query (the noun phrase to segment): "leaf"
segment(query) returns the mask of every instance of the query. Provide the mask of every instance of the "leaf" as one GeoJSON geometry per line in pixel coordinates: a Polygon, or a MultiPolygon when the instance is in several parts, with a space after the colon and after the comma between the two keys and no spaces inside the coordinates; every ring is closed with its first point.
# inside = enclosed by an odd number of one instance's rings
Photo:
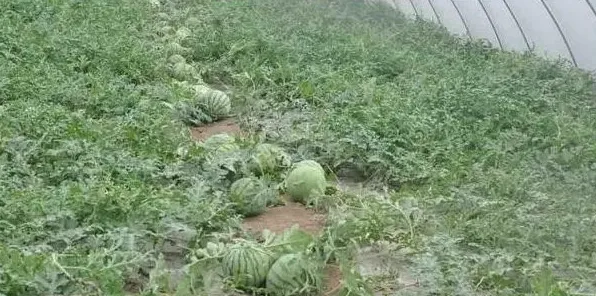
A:
{"type": "Polygon", "coordinates": [[[290,253],[301,252],[307,249],[310,244],[314,242],[313,236],[309,234],[304,231],[299,229],[299,226],[296,224],[289,229],[280,234],[275,236],[270,242],[268,246],[273,248],[276,252],[283,253],[290,253]]]}

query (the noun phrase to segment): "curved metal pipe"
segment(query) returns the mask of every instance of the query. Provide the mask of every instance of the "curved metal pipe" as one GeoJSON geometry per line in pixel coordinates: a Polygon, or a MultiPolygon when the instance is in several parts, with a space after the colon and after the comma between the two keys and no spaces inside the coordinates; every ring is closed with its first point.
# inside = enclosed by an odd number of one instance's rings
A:
{"type": "Polygon", "coordinates": [[[559,23],[554,16],[554,15],[549,7],[544,0],[540,0],[544,7],[547,11],[552,20],[556,27],[571,57],[573,64],[577,67],[578,65],[576,61],[575,57],[568,41],[562,30],[562,29],[559,23]]]}
{"type": "Polygon", "coordinates": [[[503,0],[504,3],[510,14],[513,18],[517,26],[520,31],[528,49],[529,50],[533,49],[531,48],[528,40],[526,35],[519,22],[517,18],[507,1],[508,0],[503,0]]]}
{"type": "Polygon", "coordinates": [[[456,10],[456,11],[460,18],[466,30],[466,32],[469,38],[472,38],[469,28],[466,22],[461,13],[461,12],[453,0],[450,0],[450,1],[456,10]]]}
{"type": "Polygon", "coordinates": [[[498,43],[501,50],[503,50],[503,45],[498,32],[497,33],[496,27],[490,16],[487,11],[482,0],[478,0],[479,3],[484,12],[487,17],[492,28],[494,32],[498,43]]]}

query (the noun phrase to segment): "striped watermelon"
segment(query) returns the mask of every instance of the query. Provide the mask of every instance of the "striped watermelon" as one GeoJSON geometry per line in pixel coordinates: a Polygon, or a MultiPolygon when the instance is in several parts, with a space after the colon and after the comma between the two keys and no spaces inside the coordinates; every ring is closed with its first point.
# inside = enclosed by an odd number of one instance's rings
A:
{"type": "Polygon", "coordinates": [[[285,190],[292,198],[295,202],[305,203],[309,202],[309,199],[324,196],[327,185],[324,170],[319,164],[313,161],[308,160],[297,163],[287,176],[284,182],[285,190]]]}
{"type": "Polygon", "coordinates": [[[167,25],[159,29],[159,33],[166,35],[174,33],[175,29],[172,27],[167,25]]]}
{"type": "Polygon", "coordinates": [[[215,153],[226,153],[236,151],[241,149],[239,145],[235,143],[227,143],[218,147],[215,151],[215,153]]]}
{"type": "Polygon", "coordinates": [[[294,167],[295,168],[306,165],[306,166],[310,166],[315,168],[320,171],[324,176],[325,174],[325,172],[322,166],[317,162],[313,160],[304,160],[295,164],[294,167]]]}
{"type": "Polygon", "coordinates": [[[185,27],[182,27],[178,29],[175,34],[177,39],[181,41],[192,35],[192,33],[189,29],[185,27]]]}
{"type": "Polygon", "coordinates": [[[235,145],[236,139],[232,136],[226,133],[218,133],[220,134],[216,134],[212,135],[203,142],[201,146],[202,146],[207,150],[212,152],[218,150],[221,146],[233,144],[235,145]]]}
{"type": "Polygon", "coordinates": [[[183,54],[188,52],[189,50],[188,48],[184,47],[177,42],[170,42],[172,43],[168,43],[166,47],[166,53],[171,54],[183,54]]]}
{"type": "Polygon", "coordinates": [[[301,253],[291,253],[280,256],[272,265],[267,275],[266,284],[266,289],[273,295],[299,295],[305,287],[307,290],[316,289],[320,289],[322,279],[322,275],[319,268],[319,263],[309,261],[307,257],[301,253]]]}
{"type": "Polygon", "coordinates": [[[201,145],[206,151],[205,159],[209,162],[213,161],[219,156],[223,154],[227,154],[235,151],[239,151],[241,148],[236,142],[234,137],[230,135],[225,133],[213,135],[206,139],[201,145]]]}
{"type": "Polygon", "coordinates": [[[161,19],[166,20],[170,20],[170,16],[166,13],[160,12],[162,13],[158,13],[157,16],[161,19]]]}
{"type": "Polygon", "coordinates": [[[261,143],[256,146],[255,152],[251,159],[250,164],[250,168],[253,173],[257,175],[270,174],[277,174],[282,170],[287,168],[291,166],[292,161],[290,155],[289,155],[279,147],[275,145],[266,143],[261,143]]]}
{"type": "Polygon", "coordinates": [[[215,150],[209,152],[205,157],[205,158],[208,162],[212,162],[213,161],[217,158],[221,160],[225,160],[220,156],[228,154],[229,155],[233,152],[241,150],[240,146],[234,143],[224,143],[216,148],[215,150]]]}
{"type": "Polygon", "coordinates": [[[264,248],[258,244],[246,241],[242,243],[234,245],[227,252],[222,259],[222,265],[224,273],[231,278],[231,280],[236,288],[258,288],[264,286],[268,272],[274,260],[273,255],[264,248]]]}
{"type": "Polygon", "coordinates": [[[202,93],[198,94],[200,100],[204,108],[206,113],[214,119],[218,119],[223,118],[229,116],[231,109],[231,103],[230,99],[227,94],[222,91],[211,89],[210,90],[202,93]]]}
{"type": "Polygon", "coordinates": [[[246,217],[255,216],[263,213],[266,209],[267,203],[275,197],[275,191],[259,179],[252,177],[246,177],[238,180],[233,183],[230,188],[230,201],[234,203],[237,209],[238,213],[246,217]]]}
{"type": "Polygon", "coordinates": [[[197,27],[202,25],[202,23],[198,18],[194,17],[189,17],[186,21],[185,23],[189,26],[192,27],[197,27]]]}
{"type": "Polygon", "coordinates": [[[178,54],[173,54],[168,58],[168,62],[173,64],[182,63],[186,63],[186,60],[182,55],[178,54]]]}
{"type": "Polygon", "coordinates": [[[180,81],[189,81],[194,80],[197,75],[196,69],[191,65],[185,62],[178,62],[173,65],[171,72],[172,77],[180,81]]]}

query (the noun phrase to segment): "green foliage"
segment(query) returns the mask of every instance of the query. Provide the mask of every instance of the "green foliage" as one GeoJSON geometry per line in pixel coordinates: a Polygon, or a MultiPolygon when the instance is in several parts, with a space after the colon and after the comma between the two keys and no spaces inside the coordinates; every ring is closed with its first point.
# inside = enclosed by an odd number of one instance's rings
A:
{"type": "MultiPolygon", "coordinates": [[[[189,1],[66,1],[0,0],[0,271],[0,295],[121,295],[128,293],[183,295],[213,295],[223,242],[230,241],[239,225],[236,209],[226,196],[233,182],[250,174],[251,150],[238,141],[222,150],[191,142],[185,124],[200,125],[217,120],[195,101],[207,84],[219,89],[232,89],[243,127],[285,150],[294,159],[312,159],[342,177],[357,176],[385,187],[384,197],[336,192],[328,195],[330,218],[322,241],[311,242],[303,233],[288,233],[268,245],[281,253],[297,253],[316,245],[328,257],[345,256],[352,247],[381,240],[412,250],[407,266],[420,282],[415,292],[426,295],[590,295],[596,293],[596,230],[594,226],[596,166],[594,80],[583,72],[527,54],[500,52],[481,43],[456,40],[445,31],[423,21],[411,22],[388,8],[367,5],[364,1],[189,1]],[[174,65],[183,62],[179,69],[181,82],[173,81],[174,65]],[[170,106],[178,118],[173,118],[164,106],[170,106]]],[[[343,260],[345,284],[343,295],[372,294],[350,264],[343,260]]]]}
{"type": "MultiPolygon", "coordinates": [[[[130,282],[140,277],[139,291],[168,290],[165,285],[157,285],[157,279],[136,275],[138,270],[157,275],[168,270],[155,264],[161,252],[170,254],[184,265],[187,249],[202,242],[212,233],[222,232],[239,224],[229,202],[223,199],[225,182],[205,182],[205,180],[222,180],[220,171],[201,169],[205,154],[192,143],[185,128],[172,120],[162,103],[174,104],[185,99],[158,66],[169,56],[157,39],[159,25],[154,19],[155,11],[147,1],[1,1],[0,30],[0,153],[0,295],[122,295],[129,287],[130,282]],[[181,235],[190,231],[199,235],[181,235]]],[[[197,277],[206,270],[192,270],[197,277]]]]}
{"type": "Polygon", "coordinates": [[[268,248],[274,252],[279,255],[291,253],[297,253],[306,251],[315,241],[312,235],[300,229],[299,229],[298,225],[294,225],[294,226],[277,235],[272,233],[269,231],[265,231],[263,235],[264,237],[264,243],[268,248]]]}
{"type": "MultiPolygon", "coordinates": [[[[206,83],[224,83],[232,86],[238,102],[242,103],[246,126],[286,149],[296,159],[313,159],[343,176],[356,176],[370,182],[387,185],[389,190],[399,190],[394,199],[416,199],[422,216],[405,218],[388,204],[360,200],[344,205],[349,219],[337,231],[359,237],[405,238],[420,251],[411,264],[421,282],[421,293],[449,295],[525,295],[534,293],[531,282],[545,268],[550,269],[559,289],[566,289],[568,294],[592,294],[596,292],[596,269],[593,263],[596,233],[593,216],[596,206],[590,199],[596,189],[594,132],[596,128],[593,82],[591,77],[558,61],[546,61],[531,54],[500,52],[481,43],[454,39],[445,31],[423,21],[409,21],[389,8],[370,6],[361,1],[230,1],[205,8],[204,27],[194,30],[200,37],[188,38],[188,46],[194,48],[191,59],[201,65],[206,83]],[[412,241],[409,227],[407,221],[413,223],[415,237],[412,241]]],[[[399,203],[405,214],[410,207],[399,203]]]]}

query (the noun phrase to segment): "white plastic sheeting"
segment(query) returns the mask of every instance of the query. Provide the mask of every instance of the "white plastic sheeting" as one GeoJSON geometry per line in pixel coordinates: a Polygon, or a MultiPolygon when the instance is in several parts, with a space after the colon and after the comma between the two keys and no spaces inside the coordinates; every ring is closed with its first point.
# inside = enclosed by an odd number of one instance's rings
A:
{"type": "Polygon", "coordinates": [[[465,37],[486,39],[494,46],[501,49],[521,51],[532,50],[541,55],[554,58],[564,58],[574,65],[592,71],[596,71],[596,0],[377,0],[387,3],[392,7],[401,11],[407,16],[411,18],[419,17],[440,24],[456,35],[465,37]]]}

